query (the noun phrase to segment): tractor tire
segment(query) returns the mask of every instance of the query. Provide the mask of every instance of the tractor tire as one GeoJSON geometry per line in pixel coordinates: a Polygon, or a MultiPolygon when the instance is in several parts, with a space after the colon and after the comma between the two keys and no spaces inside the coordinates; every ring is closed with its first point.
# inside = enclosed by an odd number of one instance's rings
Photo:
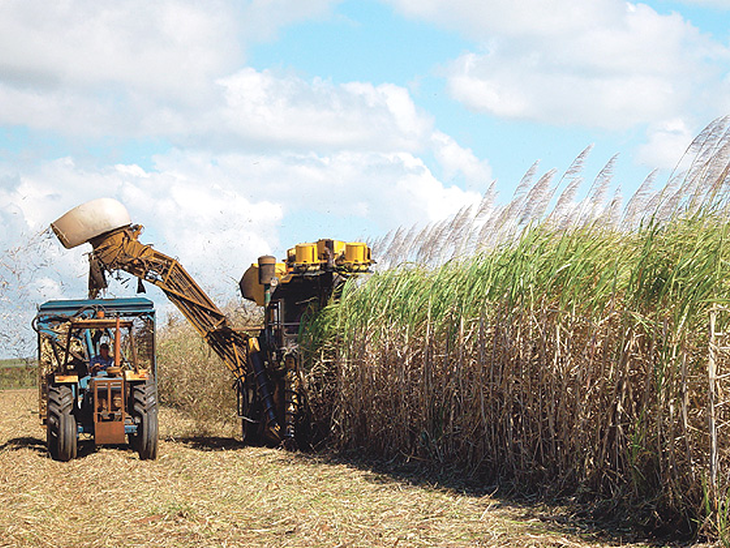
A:
{"type": "Polygon", "coordinates": [[[132,406],[131,413],[137,426],[137,433],[129,436],[130,445],[139,455],[141,460],[153,460],[157,458],[158,450],[158,411],[156,382],[152,379],[148,379],[147,383],[134,385],[131,391],[132,406]]]}
{"type": "Polygon", "coordinates": [[[50,385],[48,393],[47,420],[47,445],[51,458],[65,462],[77,458],[78,442],[77,421],[74,413],[74,399],[72,385],[50,385]]]}

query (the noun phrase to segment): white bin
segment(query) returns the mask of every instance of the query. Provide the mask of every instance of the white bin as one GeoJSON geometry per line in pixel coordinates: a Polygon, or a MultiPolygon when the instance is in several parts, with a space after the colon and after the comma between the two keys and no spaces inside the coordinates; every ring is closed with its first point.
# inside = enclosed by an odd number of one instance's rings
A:
{"type": "Polygon", "coordinates": [[[107,198],[100,198],[80,205],[69,211],[51,224],[53,230],[65,248],[69,249],[82,244],[93,238],[121,227],[131,225],[131,219],[125,207],[115,199],[107,198]]]}

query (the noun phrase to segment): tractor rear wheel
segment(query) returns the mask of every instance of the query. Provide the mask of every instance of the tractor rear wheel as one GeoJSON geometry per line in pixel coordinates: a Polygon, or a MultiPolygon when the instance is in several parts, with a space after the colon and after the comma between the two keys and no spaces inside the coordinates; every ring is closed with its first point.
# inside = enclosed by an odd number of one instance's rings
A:
{"type": "Polygon", "coordinates": [[[72,385],[50,385],[48,393],[47,420],[47,445],[50,455],[54,460],[67,461],[74,459],[77,455],[78,439],[77,424],[74,412],[74,399],[72,385]]]}
{"type": "Polygon", "coordinates": [[[156,382],[152,379],[148,379],[146,383],[133,385],[132,390],[132,407],[131,412],[137,427],[137,433],[129,436],[130,445],[138,453],[141,460],[153,460],[157,458],[158,448],[158,414],[156,382]]]}

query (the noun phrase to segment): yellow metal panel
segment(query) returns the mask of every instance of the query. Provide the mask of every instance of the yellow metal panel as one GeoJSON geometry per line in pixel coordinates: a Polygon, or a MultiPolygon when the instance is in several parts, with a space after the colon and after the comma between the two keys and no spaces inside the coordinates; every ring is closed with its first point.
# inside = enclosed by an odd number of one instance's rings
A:
{"type": "Polygon", "coordinates": [[[55,375],[53,380],[57,383],[77,383],[78,381],[78,375],[55,375]]]}
{"type": "Polygon", "coordinates": [[[126,381],[136,381],[145,380],[148,378],[148,374],[147,370],[142,369],[138,371],[140,372],[136,372],[132,370],[124,370],[124,377],[126,381]]]}
{"type": "Polygon", "coordinates": [[[327,239],[320,239],[317,243],[317,251],[319,260],[324,261],[327,257],[326,249],[327,245],[331,242],[333,253],[333,259],[337,258],[340,255],[344,252],[346,244],[343,241],[327,239]]]}
{"type": "Polygon", "coordinates": [[[326,258],[326,245],[329,240],[325,239],[320,239],[317,243],[317,255],[320,260],[325,260],[326,258]]]}
{"type": "Polygon", "coordinates": [[[346,247],[346,243],[344,241],[334,240],[333,241],[333,245],[335,257],[339,256],[340,255],[345,252],[346,247]]]}
{"type": "MultiPolygon", "coordinates": [[[[246,299],[254,301],[258,306],[264,306],[265,302],[263,285],[259,283],[259,265],[255,263],[248,268],[244,274],[241,285],[243,294],[246,299]]],[[[286,273],[286,265],[283,263],[276,263],[275,268],[276,276],[281,282],[286,273]]]]}

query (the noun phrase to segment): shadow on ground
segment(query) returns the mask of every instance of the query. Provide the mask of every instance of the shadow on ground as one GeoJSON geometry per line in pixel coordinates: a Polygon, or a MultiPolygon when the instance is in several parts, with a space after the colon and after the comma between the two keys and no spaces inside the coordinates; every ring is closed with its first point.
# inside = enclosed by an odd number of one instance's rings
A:
{"type": "MultiPolygon", "coordinates": [[[[18,437],[7,440],[4,444],[0,444],[0,451],[15,451],[23,449],[29,449],[37,453],[50,459],[51,458],[47,448],[45,440],[33,437],[18,437]]],[[[97,448],[92,440],[79,440],[76,459],[81,459],[97,452],[97,448]]],[[[125,444],[123,445],[108,445],[104,447],[120,450],[129,450],[129,446],[125,444]]]]}
{"type": "Polygon", "coordinates": [[[226,437],[215,437],[194,436],[190,437],[169,437],[165,439],[166,442],[182,444],[193,449],[204,451],[214,451],[242,449],[246,447],[241,441],[234,438],[226,437]]]}
{"type": "Polygon", "coordinates": [[[657,526],[651,520],[654,516],[644,516],[630,508],[622,507],[610,501],[581,501],[574,497],[568,497],[552,499],[521,493],[510,487],[470,478],[462,469],[431,465],[411,459],[399,458],[388,460],[369,458],[361,453],[306,453],[298,452],[297,457],[303,461],[344,465],[372,474],[365,481],[382,484],[395,482],[423,488],[444,490],[462,496],[479,498],[487,496],[493,500],[496,508],[508,508],[515,511],[518,519],[531,520],[538,519],[556,533],[577,536],[585,540],[620,545],[628,543],[640,543],[648,546],[679,547],[697,546],[696,527],[687,519],[678,519],[672,523],[657,526]]]}
{"type": "Polygon", "coordinates": [[[30,449],[42,453],[46,453],[46,441],[33,437],[16,437],[18,438],[13,438],[0,445],[0,451],[9,450],[30,449]]]}
{"type": "MultiPolygon", "coordinates": [[[[571,498],[549,500],[535,496],[526,495],[508,487],[470,478],[461,469],[431,466],[426,463],[405,459],[381,460],[365,456],[361,453],[335,452],[298,452],[290,454],[302,464],[321,464],[344,465],[368,474],[365,480],[379,484],[399,483],[423,488],[444,490],[463,496],[479,498],[489,496],[494,502],[494,507],[508,508],[515,512],[516,519],[539,520],[556,533],[580,537],[585,540],[620,545],[628,543],[640,543],[650,546],[684,547],[697,544],[690,523],[677,523],[661,528],[638,524],[636,514],[606,502],[601,503],[581,501],[571,498]]],[[[191,436],[179,438],[169,437],[164,440],[169,443],[177,443],[198,451],[215,451],[248,449],[240,440],[228,437],[191,436]]]]}

